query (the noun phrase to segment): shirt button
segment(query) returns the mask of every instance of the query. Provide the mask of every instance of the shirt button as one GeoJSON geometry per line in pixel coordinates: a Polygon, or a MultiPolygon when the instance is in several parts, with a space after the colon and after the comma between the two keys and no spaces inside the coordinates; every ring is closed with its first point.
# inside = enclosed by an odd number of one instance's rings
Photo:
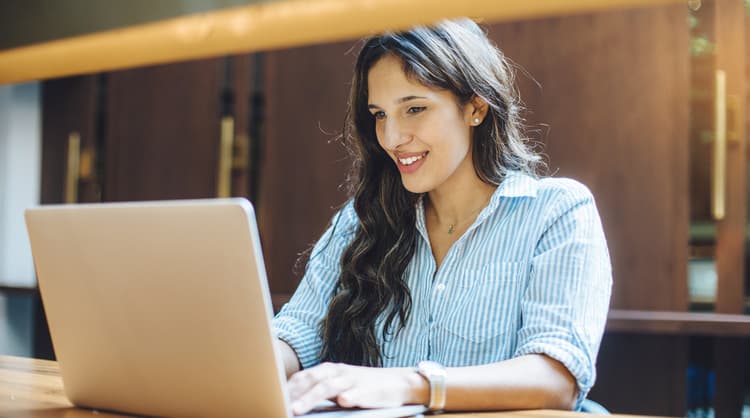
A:
{"type": "Polygon", "coordinates": [[[441,283],[437,285],[436,288],[437,291],[441,292],[445,290],[445,284],[441,283]]]}

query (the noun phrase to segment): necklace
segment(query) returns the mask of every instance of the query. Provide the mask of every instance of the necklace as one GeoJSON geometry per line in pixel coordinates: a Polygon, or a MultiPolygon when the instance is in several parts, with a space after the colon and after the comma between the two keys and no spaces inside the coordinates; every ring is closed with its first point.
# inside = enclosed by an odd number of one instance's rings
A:
{"type": "Polygon", "coordinates": [[[468,217],[461,221],[460,222],[450,223],[448,227],[447,233],[450,235],[454,233],[456,227],[463,224],[464,223],[468,220],[472,219],[473,216],[483,208],[486,207],[490,200],[492,195],[490,195],[490,199],[487,200],[483,205],[471,212],[471,213],[468,217]]]}
{"type": "Polygon", "coordinates": [[[478,211],[476,211],[472,213],[469,218],[465,219],[465,220],[460,222],[454,223],[449,224],[448,230],[448,234],[452,234],[455,230],[455,227],[462,224],[466,222],[466,220],[471,219],[471,217],[478,211]]]}

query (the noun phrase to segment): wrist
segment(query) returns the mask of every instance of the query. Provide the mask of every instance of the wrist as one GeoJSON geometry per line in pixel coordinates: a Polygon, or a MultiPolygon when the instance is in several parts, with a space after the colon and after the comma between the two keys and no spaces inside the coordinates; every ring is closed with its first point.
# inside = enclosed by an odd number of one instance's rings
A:
{"type": "Polygon", "coordinates": [[[415,404],[428,405],[430,401],[430,388],[429,383],[415,368],[404,368],[404,375],[408,389],[407,404],[415,404]]]}

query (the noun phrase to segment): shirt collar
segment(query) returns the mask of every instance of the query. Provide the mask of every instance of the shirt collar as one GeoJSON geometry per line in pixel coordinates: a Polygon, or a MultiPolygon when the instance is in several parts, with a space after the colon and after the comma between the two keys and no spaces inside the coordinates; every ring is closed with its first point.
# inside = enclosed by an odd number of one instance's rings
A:
{"type": "Polygon", "coordinates": [[[486,208],[480,212],[474,225],[482,223],[485,219],[493,214],[501,204],[502,199],[522,198],[527,197],[535,198],[537,194],[538,184],[537,180],[533,177],[525,173],[517,171],[509,171],[501,183],[494,192],[486,208]]]}
{"type": "Polygon", "coordinates": [[[509,171],[504,179],[498,187],[493,196],[494,200],[496,196],[505,197],[536,197],[538,186],[538,181],[533,177],[525,173],[516,171],[509,171]]]}
{"type": "MultiPolygon", "coordinates": [[[[537,194],[538,182],[535,178],[525,173],[517,171],[509,171],[501,183],[494,192],[486,208],[483,209],[478,216],[474,224],[478,224],[493,213],[500,203],[501,198],[513,198],[530,197],[535,198],[537,194]]],[[[424,238],[429,241],[424,216],[423,196],[420,196],[417,202],[417,228],[424,238]]]]}

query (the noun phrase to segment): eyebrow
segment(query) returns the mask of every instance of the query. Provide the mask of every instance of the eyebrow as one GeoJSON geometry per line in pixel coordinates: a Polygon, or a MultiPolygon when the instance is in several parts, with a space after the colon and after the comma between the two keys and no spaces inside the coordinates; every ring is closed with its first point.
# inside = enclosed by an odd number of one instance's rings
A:
{"type": "MultiPolygon", "coordinates": [[[[401,98],[396,101],[397,104],[399,104],[418,99],[427,99],[427,97],[421,96],[410,95],[401,98]]],[[[380,107],[374,104],[368,104],[368,109],[380,109],[380,107]]]]}

